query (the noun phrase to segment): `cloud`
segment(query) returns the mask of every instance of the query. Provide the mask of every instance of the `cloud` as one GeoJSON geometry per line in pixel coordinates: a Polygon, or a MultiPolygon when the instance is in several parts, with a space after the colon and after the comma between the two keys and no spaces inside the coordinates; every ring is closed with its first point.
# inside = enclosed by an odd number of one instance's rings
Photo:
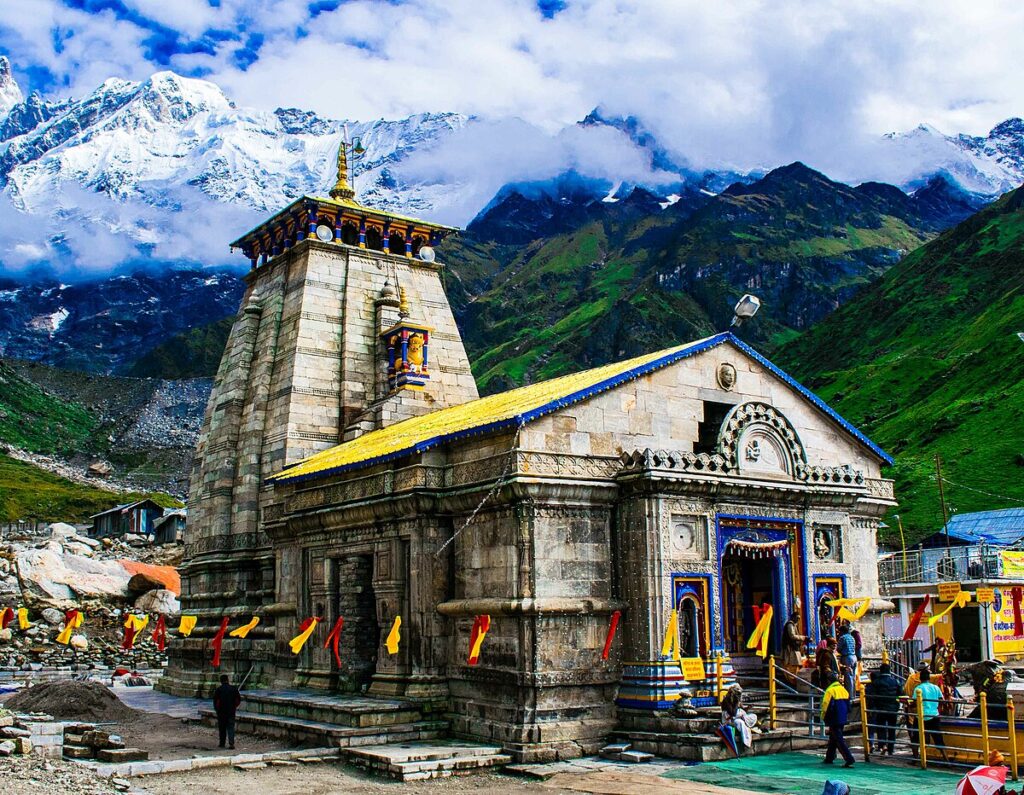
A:
{"type": "Polygon", "coordinates": [[[160,208],[135,199],[122,202],[112,201],[107,195],[84,189],[74,183],[64,183],[59,193],[53,197],[52,214],[16,210],[10,202],[0,201],[0,240],[4,240],[4,252],[0,257],[0,273],[16,278],[42,272],[70,281],[86,279],[127,267],[133,269],[174,266],[213,267],[246,265],[238,253],[231,254],[224,244],[226,229],[244,229],[253,225],[259,215],[243,207],[215,202],[194,189],[157,186],[165,204],[160,208]],[[59,218],[62,232],[40,240],[37,230],[54,228],[54,217],[59,218]]]}

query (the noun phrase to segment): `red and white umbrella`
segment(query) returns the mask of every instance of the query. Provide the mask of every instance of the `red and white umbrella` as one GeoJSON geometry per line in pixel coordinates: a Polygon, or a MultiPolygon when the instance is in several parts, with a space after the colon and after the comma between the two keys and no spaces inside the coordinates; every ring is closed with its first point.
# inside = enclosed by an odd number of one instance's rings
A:
{"type": "Polygon", "coordinates": [[[956,795],[993,795],[1005,785],[1007,773],[1007,768],[1003,766],[979,766],[968,773],[959,783],[956,790],[956,795]]]}

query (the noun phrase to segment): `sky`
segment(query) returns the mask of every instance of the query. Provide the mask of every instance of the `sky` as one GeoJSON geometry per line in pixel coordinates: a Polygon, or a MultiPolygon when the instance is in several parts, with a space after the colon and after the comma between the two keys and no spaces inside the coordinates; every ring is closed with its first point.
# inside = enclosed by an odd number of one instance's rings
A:
{"type": "Polygon", "coordinates": [[[162,68],[215,81],[238,104],[264,108],[301,107],[331,118],[367,119],[399,117],[422,111],[456,111],[492,120],[516,117],[550,134],[577,121],[598,105],[611,115],[638,115],[668,148],[695,163],[751,165],[830,157],[855,149],[860,138],[929,123],[946,132],[983,133],[1007,116],[1024,115],[1024,81],[1019,78],[1017,49],[1024,36],[1024,4],[1009,0],[870,0],[768,0],[287,0],[0,0],[0,51],[9,54],[22,86],[50,95],[82,95],[110,76],[139,80],[162,68]]]}
{"type": "MultiPolygon", "coordinates": [[[[984,134],[1003,119],[1024,115],[1024,83],[1019,74],[1019,45],[1024,39],[1024,4],[1015,0],[574,0],[0,0],[0,54],[8,55],[21,88],[51,98],[84,96],[110,77],[142,81],[161,69],[214,82],[239,106],[261,109],[298,107],[332,119],[369,120],[448,110],[475,117],[479,122],[438,149],[416,154],[401,166],[408,175],[462,187],[436,220],[463,225],[507,182],[546,178],[569,168],[596,178],[655,184],[659,178],[649,159],[609,128],[580,128],[576,123],[597,107],[607,117],[636,116],[673,161],[693,168],[750,171],[801,160],[839,180],[885,179],[903,185],[917,166],[882,146],[880,136],[928,124],[946,133],[984,134]]],[[[107,206],[105,198],[71,189],[57,201],[70,217],[100,218],[68,230],[62,245],[74,247],[70,268],[110,269],[137,256],[138,240],[107,231],[146,226],[151,207],[107,206]]],[[[28,237],[25,215],[0,202],[0,274],[56,259],[51,246],[28,237]]],[[[175,233],[156,236],[156,252],[174,257],[174,250],[225,251],[220,224],[209,226],[209,239],[185,221],[175,233]]],[[[231,228],[249,223],[229,207],[211,209],[231,228]]],[[[182,220],[152,218],[153,229],[182,220]]],[[[201,200],[196,196],[180,196],[182,207],[201,200]]]]}

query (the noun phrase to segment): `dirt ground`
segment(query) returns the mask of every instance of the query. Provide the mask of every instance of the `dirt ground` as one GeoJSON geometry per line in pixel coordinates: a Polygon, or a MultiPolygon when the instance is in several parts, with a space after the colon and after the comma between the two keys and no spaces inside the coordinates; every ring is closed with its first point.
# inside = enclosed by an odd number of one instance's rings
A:
{"type": "Polygon", "coordinates": [[[670,780],[628,771],[559,774],[544,782],[497,773],[478,773],[467,776],[418,782],[401,782],[369,777],[353,768],[339,764],[326,763],[294,767],[276,767],[247,771],[219,768],[192,773],[133,780],[137,791],[151,795],[234,795],[245,790],[258,792],[262,795],[332,795],[339,793],[362,795],[389,793],[396,795],[442,795],[468,793],[493,793],[497,795],[548,795],[590,793],[597,795],[750,795],[757,794],[725,789],[706,784],[670,780]]]}
{"type": "MultiPolygon", "coordinates": [[[[115,731],[122,736],[127,746],[149,750],[151,760],[181,759],[197,756],[224,755],[225,751],[218,748],[218,729],[200,725],[190,724],[180,719],[161,714],[143,713],[139,717],[113,726],[103,726],[106,730],[115,731]]],[[[285,741],[258,737],[246,734],[236,734],[236,753],[262,753],[293,748],[285,741]]]]}
{"type": "Polygon", "coordinates": [[[545,795],[570,791],[549,788],[539,783],[496,773],[485,773],[419,782],[399,782],[366,775],[352,767],[333,762],[292,767],[269,767],[258,770],[241,771],[230,768],[215,768],[183,774],[167,774],[154,777],[133,779],[134,788],[151,795],[236,795],[242,791],[257,792],[261,795],[334,795],[341,793],[356,795],[391,793],[406,795],[428,795],[454,793],[541,793],[545,795]]]}

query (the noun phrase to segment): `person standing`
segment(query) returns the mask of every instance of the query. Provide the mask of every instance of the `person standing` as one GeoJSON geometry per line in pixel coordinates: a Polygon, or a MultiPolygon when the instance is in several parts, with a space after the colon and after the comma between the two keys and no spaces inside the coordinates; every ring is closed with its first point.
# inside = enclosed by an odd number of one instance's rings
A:
{"type": "Polygon", "coordinates": [[[828,729],[829,735],[829,740],[824,759],[824,764],[833,764],[837,753],[841,754],[845,762],[844,767],[848,768],[854,766],[854,758],[846,743],[844,735],[845,725],[848,718],[850,694],[834,674],[829,673],[830,683],[826,689],[822,699],[821,718],[828,729]]]}
{"type": "Polygon", "coordinates": [[[932,673],[926,669],[920,672],[920,682],[913,691],[914,704],[916,709],[916,700],[920,694],[922,705],[923,726],[918,729],[924,732],[926,741],[935,745],[940,751],[945,761],[946,759],[944,741],[940,726],[939,708],[944,696],[941,689],[930,681],[932,673]]]}
{"type": "Polygon", "coordinates": [[[891,673],[891,666],[884,662],[873,676],[865,691],[869,713],[869,722],[872,727],[872,732],[876,737],[874,749],[879,755],[887,754],[891,756],[894,752],[899,706],[899,698],[903,684],[898,677],[891,673]]]}
{"type": "Polygon", "coordinates": [[[809,638],[799,632],[800,613],[793,610],[783,628],[782,657],[782,666],[795,675],[803,664],[803,649],[809,638]]]}
{"type": "Polygon", "coordinates": [[[837,642],[837,652],[842,668],[845,687],[852,697],[855,688],[855,680],[857,668],[856,642],[848,623],[840,627],[837,642]]]}
{"type": "Polygon", "coordinates": [[[220,680],[221,684],[214,692],[213,703],[217,717],[219,736],[219,747],[224,749],[226,740],[230,749],[235,749],[235,722],[237,709],[241,702],[239,689],[229,683],[229,676],[221,675],[220,680]]]}
{"type": "Polygon", "coordinates": [[[834,674],[838,679],[839,667],[836,652],[836,639],[829,634],[820,644],[817,651],[815,661],[815,677],[811,679],[816,686],[824,690],[832,679],[830,674],[834,674]]]}

